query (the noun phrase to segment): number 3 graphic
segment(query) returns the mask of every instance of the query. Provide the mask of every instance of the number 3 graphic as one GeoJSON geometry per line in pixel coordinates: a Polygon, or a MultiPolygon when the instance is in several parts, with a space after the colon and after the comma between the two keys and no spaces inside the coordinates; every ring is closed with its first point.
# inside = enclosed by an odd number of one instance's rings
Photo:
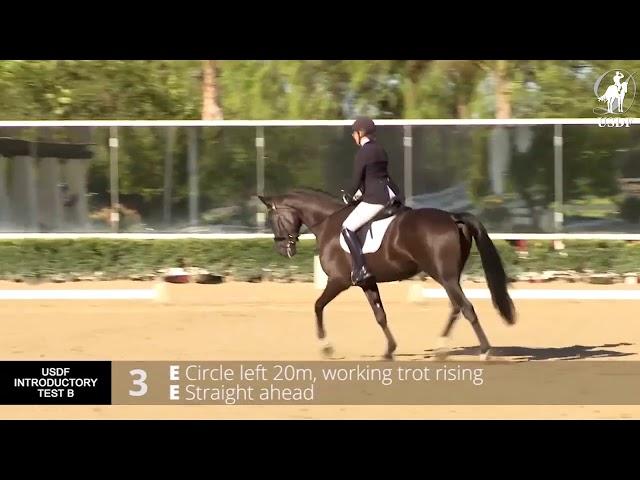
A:
{"type": "Polygon", "coordinates": [[[129,390],[129,396],[144,396],[149,388],[145,382],[147,378],[147,374],[145,370],[139,369],[135,369],[128,372],[133,376],[139,376],[139,378],[133,380],[133,384],[140,387],[138,391],[129,390]]]}

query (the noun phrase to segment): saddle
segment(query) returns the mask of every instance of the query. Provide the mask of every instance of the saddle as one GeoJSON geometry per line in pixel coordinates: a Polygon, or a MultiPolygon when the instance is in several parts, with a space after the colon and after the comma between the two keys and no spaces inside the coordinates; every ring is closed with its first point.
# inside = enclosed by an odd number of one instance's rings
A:
{"type": "Polygon", "coordinates": [[[401,211],[408,210],[411,208],[406,206],[405,206],[399,198],[395,197],[396,198],[391,199],[383,209],[370,220],[371,223],[375,221],[384,219],[395,215],[401,211]]]}
{"type": "Polygon", "coordinates": [[[406,206],[397,196],[388,202],[382,210],[355,232],[359,240],[361,245],[364,245],[368,234],[373,237],[372,223],[382,220],[387,219],[412,208],[406,206]]]}

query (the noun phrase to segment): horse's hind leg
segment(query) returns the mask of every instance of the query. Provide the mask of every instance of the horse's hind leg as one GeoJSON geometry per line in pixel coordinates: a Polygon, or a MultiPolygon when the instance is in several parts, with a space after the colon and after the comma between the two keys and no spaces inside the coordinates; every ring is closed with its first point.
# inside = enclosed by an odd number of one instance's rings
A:
{"type": "MultiPolygon", "coordinates": [[[[439,338],[435,351],[435,355],[438,360],[445,360],[449,353],[448,344],[448,339],[454,324],[459,317],[461,311],[461,307],[459,302],[454,301],[452,295],[449,294],[451,302],[451,312],[442,334],[439,338]]],[[[443,281],[443,284],[448,283],[459,286],[461,274],[470,252],[471,246],[471,238],[467,226],[463,224],[458,224],[458,231],[460,242],[460,259],[455,281],[453,275],[448,275],[449,280],[443,281]]]]}
{"type": "Polygon", "coordinates": [[[438,344],[435,351],[435,355],[438,360],[443,360],[447,357],[449,352],[448,345],[447,341],[450,334],[452,328],[455,322],[459,317],[461,309],[458,305],[452,303],[452,309],[446,325],[441,335],[438,340],[438,344]]]}
{"type": "Polygon", "coordinates": [[[324,355],[331,355],[333,352],[333,348],[329,341],[327,340],[323,322],[323,311],[327,304],[329,303],[349,286],[341,282],[329,278],[326,286],[323,292],[315,303],[315,309],[317,332],[317,336],[321,344],[321,350],[324,355]]]}
{"type": "Polygon", "coordinates": [[[364,286],[362,288],[373,310],[376,320],[382,329],[387,340],[387,350],[384,356],[385,359],[393,359],[393,353],[396,349],[397,345],[387,325],[387,320],[377,284],[375,284],[364,286]]]}
{"type": "Polygon", "coordinates": [[[476,313],[473,306],[464,293],[459,283],[451,281],[443,284],[444,287],[453,305],[458,305],[465,318],[470,322],[479,341],[480,345],[480,356],[483,360],[488,358],[490,347],[489,342],[480,324],[476,313]]]}

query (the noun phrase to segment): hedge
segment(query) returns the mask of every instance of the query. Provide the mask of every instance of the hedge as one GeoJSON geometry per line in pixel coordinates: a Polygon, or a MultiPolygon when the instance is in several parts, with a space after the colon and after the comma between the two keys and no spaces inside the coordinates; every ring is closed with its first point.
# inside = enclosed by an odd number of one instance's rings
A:
{"type": "MultiPolygon", "coordinates": [[[[163,268],[178,266],[181,262],[240,280],[252,279],[267,274],[275,278],[288,278],[301,281],[312,281],[315,244],[312,240],[299,242],[297,255],[290,259],[277,254],[272,240],[206,240],[196,239],[174,240],[124,240],[102,239],[60,240],[27,239],[0,241],[0,278],[7,279],[26,277],[48,278],[54,275],[88,275],[103,271],[105,279],[127,278],[133,274],[152,274],[163,268]]],[[[640,243],[601,241],[575,241],[565,242],[566,247],[562,254],[554,251],[549,241],[529,242],[529,258],[519,258],[513,248],[506,242],[497,240],[496,245],[502,257],[508,273],[512,275],[524,272],[550,270],[566,270],[625,273],[640,271],[640,243]]],[[[482,275],[481,263],[475,246],[464,272],[469,275],[482,275]]]]}

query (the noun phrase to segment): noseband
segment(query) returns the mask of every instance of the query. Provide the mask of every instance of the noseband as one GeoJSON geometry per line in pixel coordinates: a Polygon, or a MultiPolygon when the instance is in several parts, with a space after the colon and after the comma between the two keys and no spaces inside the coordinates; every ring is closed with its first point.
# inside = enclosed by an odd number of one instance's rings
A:
{"type": "MultiPolygon", "coordinates": [[[[274,236],[274,242],[287,241],[287,248],[291,248],[299,239],[299,235],[295,235],[287,233],[285,237],[279,236],[274,236]]],[[[274,204],[271,209],[275,211],[278,209],[285,209],[296,210],[290,207],[276,207],[274,204]]]]}
{"type": "Polygon", "coordinates": [[[287,236],[286,237],[282,237],[274,236],[274,241],[276,242],[283,241],[287,241],[288,246],[292,246],[298,241],[299,237],[298,235],[287,234],[287,236]]]}

